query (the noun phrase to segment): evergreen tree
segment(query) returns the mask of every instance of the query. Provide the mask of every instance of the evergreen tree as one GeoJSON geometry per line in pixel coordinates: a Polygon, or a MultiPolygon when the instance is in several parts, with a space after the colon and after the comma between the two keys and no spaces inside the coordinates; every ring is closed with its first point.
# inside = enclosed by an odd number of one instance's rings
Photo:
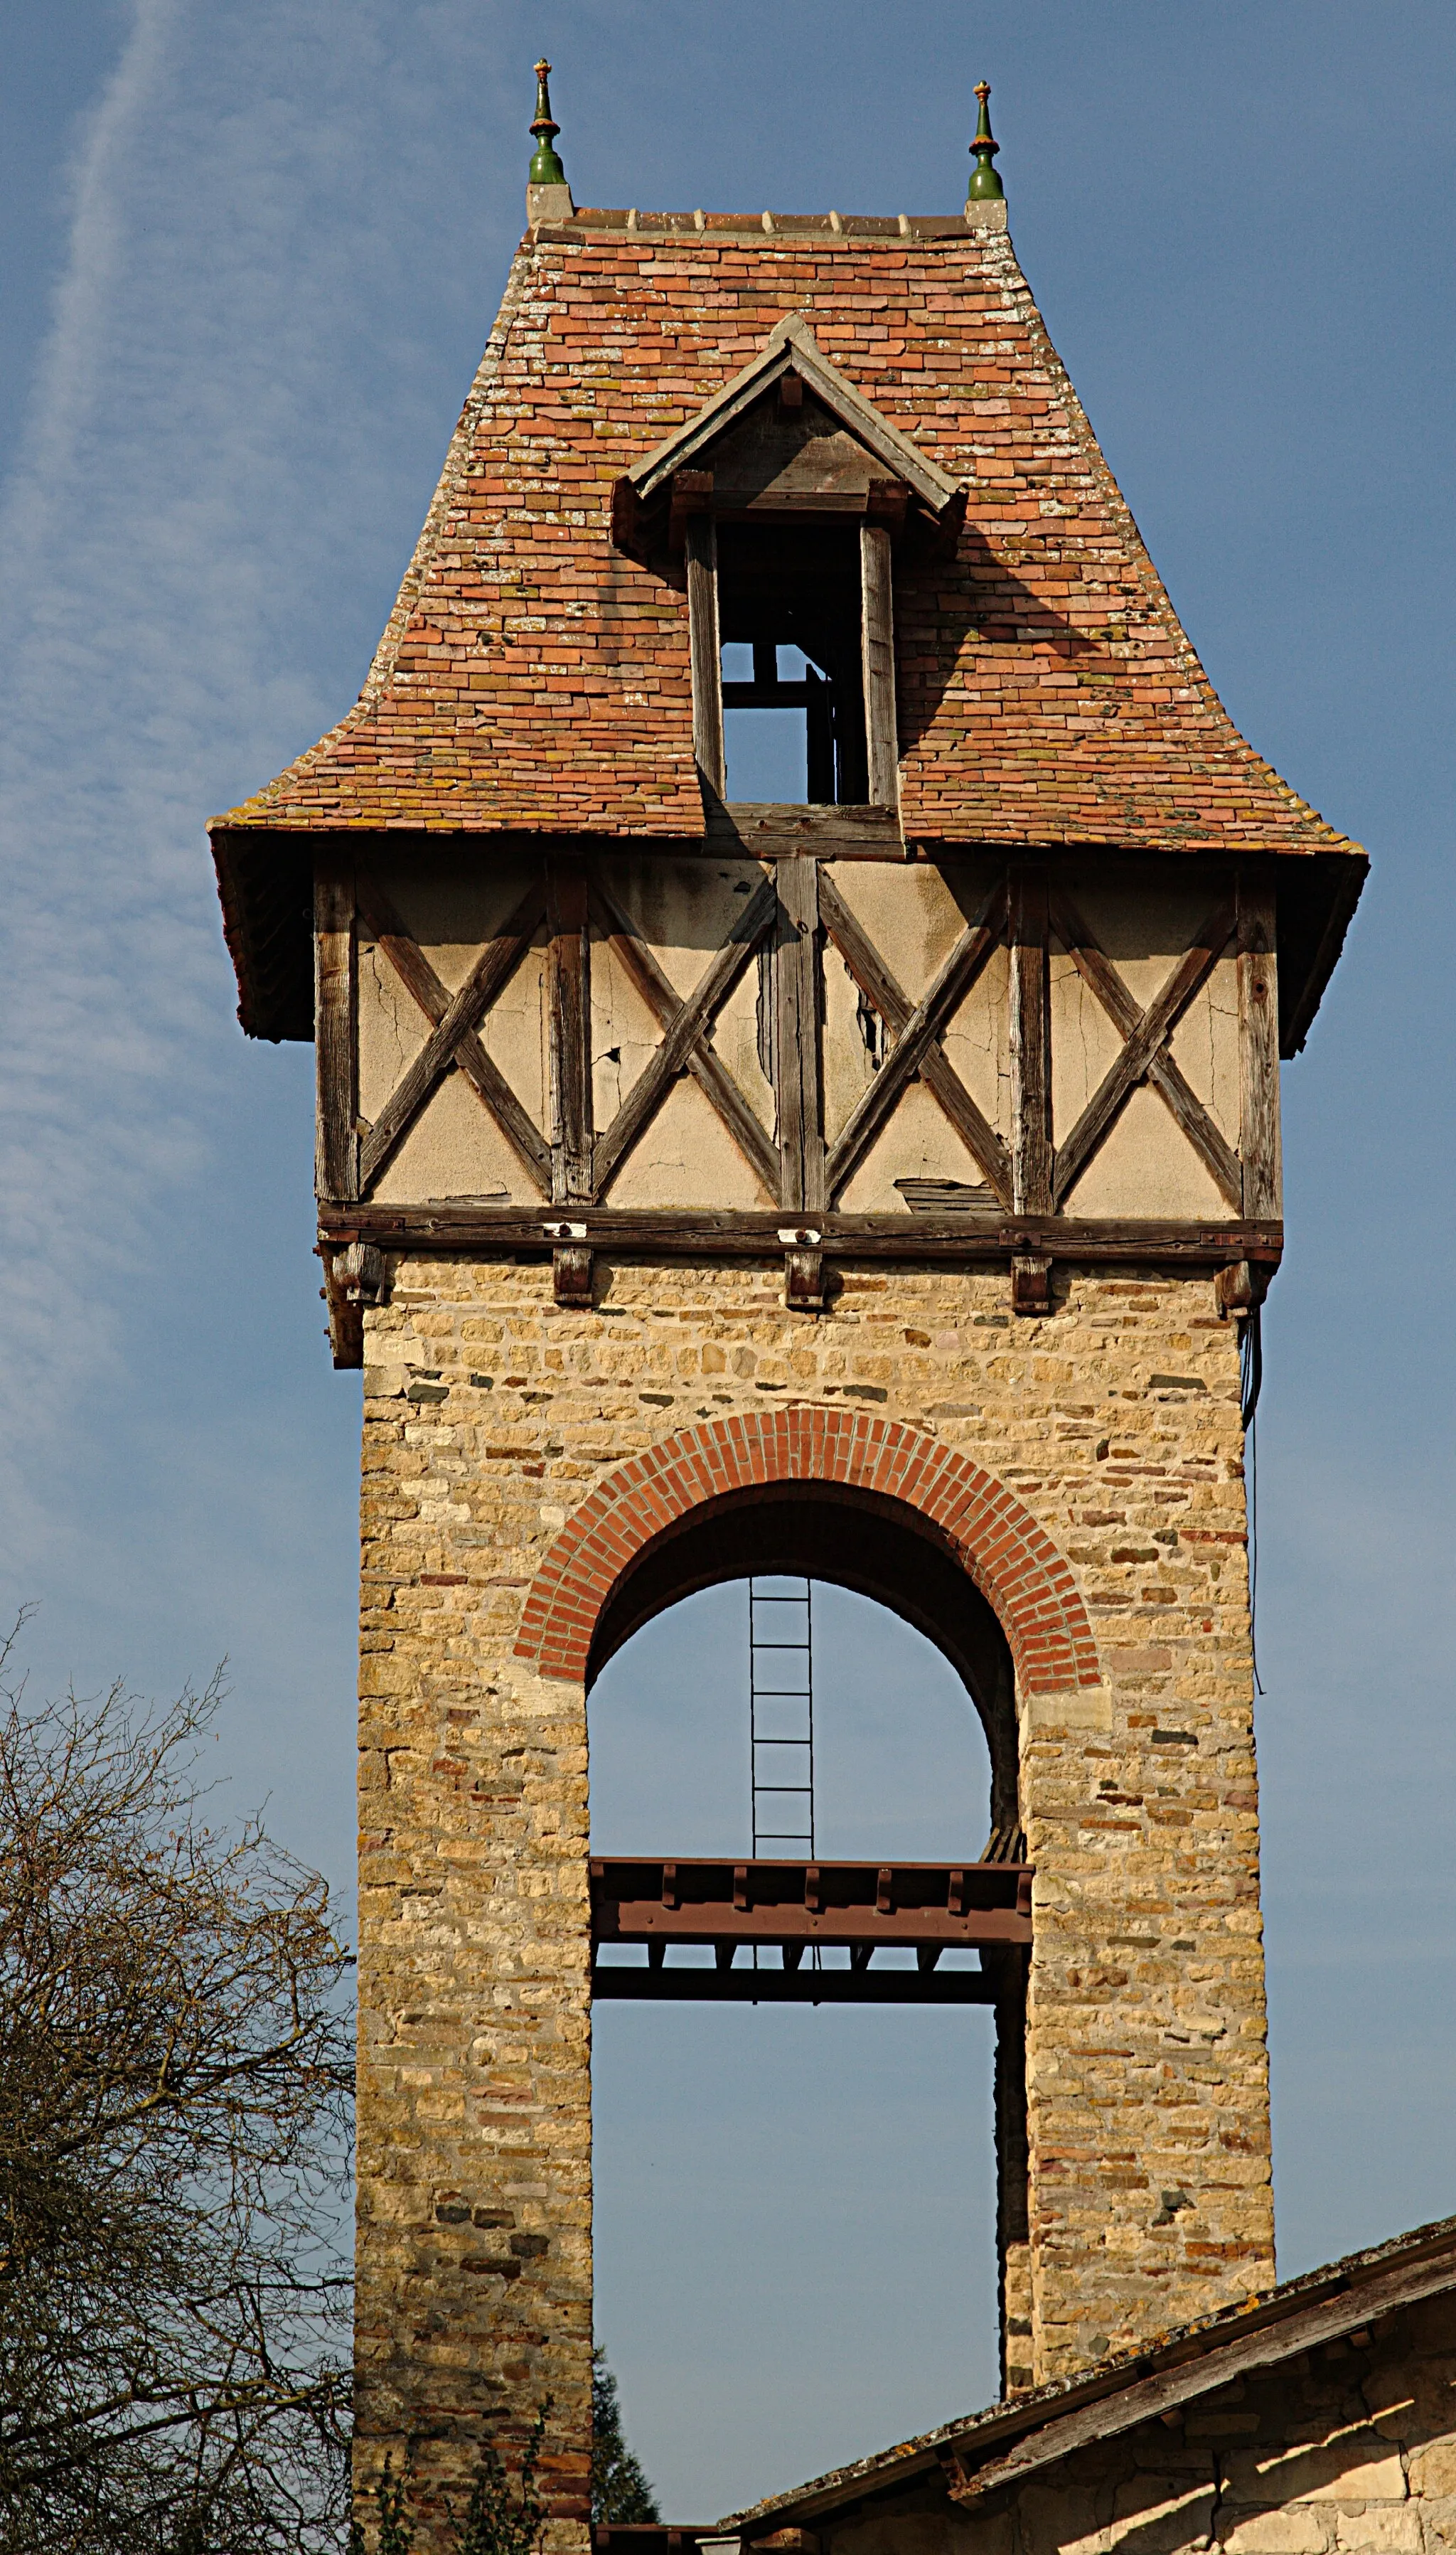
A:
{"type": "Polygon", "coordinates": [[[641,2466],[625,2442],[617,2381],[608,2367],[603,2348],[594,2350],[592,2387],[593,2439],[591,2466],[591,2514],[594,2521],[624,2524],[659,2522],[661,2515],[656,2495],[641,2466]]]}

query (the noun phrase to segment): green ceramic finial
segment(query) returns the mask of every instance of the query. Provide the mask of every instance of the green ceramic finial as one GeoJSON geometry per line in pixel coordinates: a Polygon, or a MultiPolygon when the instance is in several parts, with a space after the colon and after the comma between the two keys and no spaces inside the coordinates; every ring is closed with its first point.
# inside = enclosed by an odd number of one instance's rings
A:
{"type": "Polygon", "coordinates": [[[975,94],[979,102],[979,113],[976,134],[970,148],[976,164],[969,182],[968,201],[1004,199],[1004,185],[993,165],[1000,147],[992,136],[989,114],[990,84],[984,80],[976,84],[975,94]]]}
{"type": "Polygon", "coordinates": [[[551,64],[544,59],[535,65],[538,82],[537,112],[530,129],[538,138],[538,146],[529,167],[528,182],[531,185],[563,185],[567,182],[562,163],[553,146],[554,138],[560,128],[552,118],[547,85],[551,64]]]}

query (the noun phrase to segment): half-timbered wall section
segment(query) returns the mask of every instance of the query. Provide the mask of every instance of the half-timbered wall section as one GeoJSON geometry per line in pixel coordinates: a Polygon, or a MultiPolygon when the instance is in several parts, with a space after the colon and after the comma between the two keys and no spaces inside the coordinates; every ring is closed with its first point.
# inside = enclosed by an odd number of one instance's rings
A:
{"type": "MultiPolygon", "coordinates": [[[[560,855],[469,861],[444,846],[409,863],[330,860],[318,886],[318,986],[330,1033],[318,1041],[321,1202],[329,1251],[452,1240],[460,1247],[552,1253],[559,1294],[588,1294],[594,1250],[785,1258],[790,1301],[822,1302],[826,1267],[847,1256],[1011,1265],[1017,1305],[1041,1306],[1053,1257],[1132,1262],[1153,1252],[1264,1285],[1281,1248],[1272,895],[1261,868],[1011,863],[992,854],[919,863],[560,855]]],[[[340,1361],[357,1360],[358,1336],[341,1283],[334,1291],[340,1361]]]]}

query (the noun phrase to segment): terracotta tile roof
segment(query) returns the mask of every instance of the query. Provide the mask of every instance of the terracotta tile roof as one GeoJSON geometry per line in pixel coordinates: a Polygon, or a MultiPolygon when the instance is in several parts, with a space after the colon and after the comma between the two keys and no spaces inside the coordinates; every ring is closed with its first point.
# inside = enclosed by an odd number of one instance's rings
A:
{"type": "Polygon", "coordinates": [[[1049,340],[1005,232],[952,222],[586,214],[528,235],[515,260],[497,324],[459,424],[420,544],[359,702],[321,742],[220,823],[229,828],[546,829],[674,837],[701,835],[704,813],[693,763],[686,604],[681,594],[610,544],[612,485],[739,372],[786,314],[804,312],[826,357],[970,499],[956,557],[903,561],[898,577],[903,811],[908,836],[936,841],[1306,853],[1353,851],[1238,735],[1203,674],[1049,340]]]}

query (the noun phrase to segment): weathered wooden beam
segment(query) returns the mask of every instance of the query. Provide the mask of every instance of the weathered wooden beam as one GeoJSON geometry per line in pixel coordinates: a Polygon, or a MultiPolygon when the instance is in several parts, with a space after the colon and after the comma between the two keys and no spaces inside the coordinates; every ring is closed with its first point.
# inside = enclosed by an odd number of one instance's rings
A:
{"type": "MultiPolygon", "coordinates": [[[[548,1146],[473,1030],[466,1030],[455,1042],[454,1060],[506,1138],[544,1198],[550,1195],[551,1157],[548,1146]]],[[[414,937],[408,933],[378,880],[362,872],[358,887],[359,920],[382,951],[432,1028],[437,1028],[450,1009],[451,997],[414,937]]],[[[538,890],[541,912],[545,912],[545,890],[538,890]]]]}
{"type": "MultiPolygon", "coordinates": [[[[897,1039],[901,1038],[916,1012],[826,872],[821,870],[819,881],[820,913],[825,927],[857,986],[897,1039]]],[[[1003,1207],[1012,1203],[1009,1154],[999,1134],[987,1121],[933,1036],[922,1048],[916,1069],[989,1181],[1003,1207]]],[[[980,953],[982,964],[993,946],[999,913],[983,909],[985,924],[994,934],[980,953]]],[[[844,1182],[836,1177],[838,1145],[830,1161],[830,1196],[844,1182]]],[[[875,1091],[884,1079],[885,1063],[869,1090],[875,1091]]],[[[883,1124],[883,1111],[875,1123],[883,1124]]],[[[960,1000],[969,986],[962,986],[960,1000]]]]}
{"type": "Polygon", "coordinates": [[[800,1228],[785,1254],[785,1304],[789,1311],[817,1312],[823,1309],[826,1300],[824,1258],[814,1239],[817,1227],[800,1228]]]}
{"type": "Polygon", "coordinates": [[[870,803],[890,809],[899,809],[899,763],[896,693],[891,539],[884,523],[868,521],[860,526],[862,652],[870,803]]]}
{"type": "MultiPolygon", "coordinates": [[[[1236,918],[1232,901],[1222,900],[1199,929],[1193,943],[1128,1036],[1121,1053],[1055,1155],[1054,1199],[1060,1205],[1108,1134],[1139,1083],[1150,1077],[1179,1020],[1217,963],[1234,932],[1236,918]]],[[[1190,1125],[1204,1122],[1217,1138],[1218,1131],[1179,1075],[1190,1125]]],[[[1166,1074],[1159,1085],[1165,1091],[1166,1074]]]]}
{"type": "MultiPolygon", "coordinates": [[[[370,1188],[457,1058],[462,1039],[475,1031],[530,946],[544,912],[545,900],[541,884],[535,881],[510,916],[486,944],[463,983],[434,1022],[432,1032],[376,1118],[363,1144],[360,1165],[361,1184],[370,1188]]],[[[386,945],[393,954],[397,934],[386,945]]]]}
{"type": "Polygon", "coordinates": [[[1281,1213],[1281,1189],[1276,934],[1273,884],[1256,874],[1244,872],[1237,888],[1238,924],[1237,955],[1240,1058],[1240,1154],[1242,1164],[1242,1208],[1245,1216],[1272,1217],[1281,1213]]]}
{"type": "Polygon", "coordinates": [[[315,1185],[319,1198],[348,1201],[359,1193],[358,1095],[358,990],[353,862],[326,853],[316,864],[314,886],[314,988],[316,1094],[315,1185]]]}
{"type": "MultiPolygon", "coordinates": [[[[1235,1212],[1244,1212],[1242,1163],[1203,1103],[1197,1098],[1166,1047],[1150,1056],[1145,1078],[1158,1093],[1235,1212]]],[[[1052,925],[1085,983],[1095,994],[1126,1042],[1137,1034],[1143,1023],[1143,1011],[1106,955],[1086,921],[1064,893],[1054,889],[1049,903],[1052,925]]],[[[1057,1186],[1057,1203],[1065,1194],[1065,1188],[1057,1186]]]]}
{"type": "MultiPolygon", "coordinates": [[[[1005,1216],[998,1222],[951,1213],[846,1213],[827,1209],[812,1217],[819,1249],[838,1258],[1004,1266],[1012,1254],[1044,1255],[1069,1264],[1149,1263],[1216,1269],[1243,1260],[1275,1267],[1282,1255],[1283,1231],[1279,1221],[1039,1218],[1005,1216]]],[[[546,1252],[559,1237],[551,1209],[527,1206],[324,1204],[319,1209],[320,1230],[329,1240],[364,1239],[387,1249],[546,1252]]],[[[642,1209],[584,1205],[572,1210],[583,1241],[597,1251],[644,1256],[778,1257],[786,1218],[780,1209],[642,1209]]]]}
{"type": "Polygon", "coordinates": [[[817,863],[806,858],[779,865],[772,880],[779,899],[780,918],[774,952],[776,1023],[775,1053],[781,1205],[790,1211],[822,1209],[826,1197],[819,1005],[817,863]]]}
{"type": "Polygon", "coordinates": [[[710,515],[692,515],[685,524],[686,578],[693,712],[693,752],[701,777],[712,792],[721,800],[726,787],[717,567],[716,527],[710,515]]]}
{"type": "MultiPolygon", "coordinates": [[[[553,1298],[557,1305],[568,1308],[590,1308],[593,1300],[594,1275],[594,1254],[584,1243],[574,1240],[558,1242],[551,1255],[553,1298]]],[[[575,1228],[569,1224],[558,1224],[555,1228],[558,1235],[572,1232],[575,1228]]]]}
{"type": "Polygon", "coordinates": [[[547,862],[547,1026],[552,1143],[552,1199],[561,1204],[583,1201],[591,1195],[593,1180],[592,1090],[591,1086],[589,941],[586,868],[581,859],[563,856],[547,862]]]}
{"type": "Polygon", "coordinates": [[[1048,1214],[1052,1206],[1049,1031],[1047,992],[1047,891],[1045,870],[1038,865],[1019,862],[1012,871],[1009,902],[1010,987],[1010,1050],[1012,1097],[1012,1199],[1017,1213],[1035,1216],[1048,1214]]]}
{"type": "Polygon", "coordinates": [[[711,809],[701,847],[710,856],[781,860],[809,853],[822,860],[837,859],[904,860],[906,851],[899,815],[894,807],[735,801],[711,809]]]}
{"type": "MultiPolygon", "coordinates": [[[[705,1035],[689,1047],[684,1062],[752,1166],[768,1199],[777,1199],[780,1172],[778,1149],[705,1035]]],[[[598,871],[593,875],[592,894],[598,910],[598,922],[615,956],[666,1034],[671,1031],[685,1008],[672,984],[598,871]]],[[[746,961],[774,923],[778,901],[772,880],[764,880],[735,923],[732,944],[742,949],[746,961]]],[[[596,1146],[597,1195],[603,1192],[626,1150],[609,1151],[616,1132],[616,1121],[596,1146]]]]}
{"type": "Polygon", "coordinates": [[[938,1971],[928,1974],[905,1970],[758,1969],[615,1966],[595,1966],[590,1985],[594,2000],[674,2001],[763,2004],[966,2006],[994,2004],[994,1991],[979,1971],[938,1971]]]}

